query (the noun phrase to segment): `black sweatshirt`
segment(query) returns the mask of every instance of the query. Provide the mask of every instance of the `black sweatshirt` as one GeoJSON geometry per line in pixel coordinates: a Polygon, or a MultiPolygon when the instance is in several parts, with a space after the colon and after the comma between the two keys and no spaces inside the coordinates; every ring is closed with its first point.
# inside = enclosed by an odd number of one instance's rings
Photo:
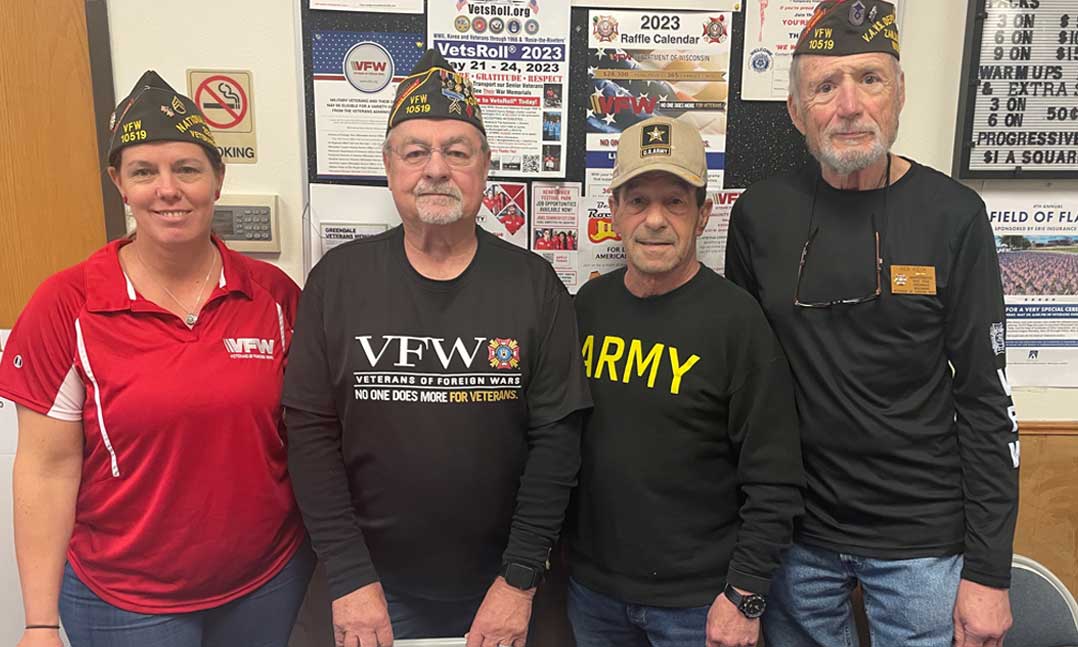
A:
{"type": "Polygon", "coordinates": [[[300,302],[284,386],[291,478],[314,548],[327,567],[331,595],[336,599],[378,579],[390,590],[430,599],[463,599],[481,595],[492,582],[503,559],[541,568],[559,531],[579,466],[580,410],[590,407],[571,300],[548,263],[477,228],[478,248],[470,267],[452,281],[432,281],[416,273],[405,257],[401,227],[379,236],[348,243],[330,251],[311,272],[300,302]]]}
{"type": "Polygon", "coordinates": [[[580,486],[575,495],[575,521],[570,530],[573,576],[585,586],[631,603],[671,607],[710,605],[727,583],[753,592],[766,593],[783,548],[790,543],[794,517],[801,512],[802,469],[792,386],[788,366],[759,306],[750,295],[703,266],[689,282],[669,293],[645,299],[635,297],[623,286],[624,269],[585,283],[576,299],[585,364],[596,406],[585,425],[580,486]]]}
{"type": "Polygon", "coordinates": [[[725,274],[759,299],[788,357],[795,381],[807,480],[806,515],[796,535],[797,541],[867,557],[897,559],[964,553],[963,578],[996,588],[1008,586],[1018,491],[1018,425],[1005,376],[1004,305],[994,241],[983,202],[973,191],[930,168],[915,164],[888,189],[849,192],[834,189],[820,178],[818,167],[760,182],[743,194],[734,206],[729,233],[725,274]],[[793,306],[799,265],[814,201],[816,233],[802,275],[800,300],[810,303],[870,295],[876,285],[874,229],[880,231],[882,296],[866,303],[810,309],[793,306]]]}

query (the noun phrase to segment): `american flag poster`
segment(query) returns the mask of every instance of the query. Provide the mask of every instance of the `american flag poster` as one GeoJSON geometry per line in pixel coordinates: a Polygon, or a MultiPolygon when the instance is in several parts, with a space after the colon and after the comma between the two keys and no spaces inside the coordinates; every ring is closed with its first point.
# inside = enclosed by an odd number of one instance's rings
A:
{"type": "Polygon", "coordinates": [[[588,94],[580,93],[575,100],[586,101],[586,190],[589,195],[601,195],[609,184],[620,132],[638,122],[657,115],[688,121],[699,130],[707,150],[710,190],[721,189],[726,137],[732,31],[732,15],[729,11],[674,12],[622,11],[603,9],[589,12],[588,94]]]}

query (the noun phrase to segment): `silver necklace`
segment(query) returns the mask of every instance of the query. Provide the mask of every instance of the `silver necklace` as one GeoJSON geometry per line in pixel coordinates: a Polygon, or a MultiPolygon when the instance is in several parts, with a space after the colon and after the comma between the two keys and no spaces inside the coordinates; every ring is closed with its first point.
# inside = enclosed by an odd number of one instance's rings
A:
{"type": "Polygon", "coordinates": [[[152,273],[149,267],[143,260],[137,248],[135,250],[136,258],[141,266],[146,270],[148,279],[164,291],[168,296],[186,312],[184,319],[185,324],[189,327],[193,327],[197,323],[198,317],[198,311],[207,282],[216,264],[216,257],[211,257],[211,264],[205,276],[200,283],[200,288],[193,307],[189,308],[177,298],[175,294],[164,285],[158,282],[152,277],[152,273]]]}

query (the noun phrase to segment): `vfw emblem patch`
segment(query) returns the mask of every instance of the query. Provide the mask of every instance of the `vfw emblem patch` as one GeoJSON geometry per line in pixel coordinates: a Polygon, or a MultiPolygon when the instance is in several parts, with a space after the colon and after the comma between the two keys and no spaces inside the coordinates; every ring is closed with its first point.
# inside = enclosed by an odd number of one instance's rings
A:
{"type": "Polygon", "coordinates": [[[490,367],[498,369],[514,369],[519,367],[520,353],[518,342],[512,339],[493,338],[488,345],[488,356],[490,367]]]}

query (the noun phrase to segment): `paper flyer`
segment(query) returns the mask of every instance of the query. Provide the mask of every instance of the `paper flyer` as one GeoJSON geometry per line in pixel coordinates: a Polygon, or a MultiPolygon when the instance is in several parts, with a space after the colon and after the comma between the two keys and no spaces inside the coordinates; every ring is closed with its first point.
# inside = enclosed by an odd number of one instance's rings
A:
{"type": "Polygon", "coordinates": [[[423,0],[310,0],[310,9],[359,12],[406,13],[418,14],[423,12],[423,0]]]}
{"type": "Polygon", "coordinates": [[[810,19],[818,0],[748,0],[746,4],[745,21],[745,43],[743,59],[741,99],[748,101],[786,101],[788,94],[789,69],[792,59],[792,51],[802,30],[810,19]]]}
{"type": "Polygon", "coordinates": [[[1073,192],[1049,189],[1029,190],[999,188],[982,191],[994,233],[1005,297],[1007,316],[1006,334],[1007,374],[1011,386],[1078,387],[1078,196],[1073,192]]]}
{"type": "Polygon", "coordinates": [[[532,184],[533,200],[533,229],[531,249],[551,262],[556,272],[571,294],[575,294],[583,280],[580,274],[578,261],[580,240],[579,213],[581,185],[575,182],[557,183],[543,183],[537,182],[532,184]]]}
{"type": "Polygon", "coordinates": [[[599,195],[609,183],[620,133],[630,126],[653,116],[664,116],[684,120],[700,131],[706,147],[711,188],[721,188],[726,138],[730,54],[732,38],[732,14],[727,11],[688,12],[661,12],[593,10],[589,12],[588,69],[590,94],[579,99],[586,102],[586,191],[589,196],[599,195]]]}
{"type": "Polygon", "coordinates": [[[476,219],[479,225],[496,236],[523,248],[528,249],[528,212],[527,185],[523,183],[488,181],[476,219]]]}
{"type": "Polygon", "coordinates": [[[388,230],[389,225],[384,223],[378,224],[340,223],[321,222],[320,227],[321,252],[322,256],[331,249],[341,244],[354,240],[377,235],[388,230]]]}
{"type": "Polygon", "coordinates": [[[702,264],[720,274],[724,273],[727,237],[731,212],[733,205],[743,192],[743,190],[719,190],[709,192],[709,196],[712,200],[713,206],[709,220],[704,232],[697,240],[697,257],[702,264]]]}
{"type": "Polygon", "coordinates": [[[418,62],[425,49],[423,34],[413,33],[347,32],[325,31],[312,34],[312,55],[317,177],[311,179],[382,178],[385,174],[381,152],[389,114],[398,83],[418,62]]]}
{"type": "Polygon", "coordinates": [[[392,195],[388,188],[381,186],[363,186],[339,184],[310,184],[310,200],[309,243],[307,247],[311,268],[317,263],[327,250],[346,241],[350,227],[355,227],[355,237],[374,235],[401,224],[392,195]]]}
{"type": "Polygon", "coordinates": [[[458,69],[470,75],[481,109],[492,155],[491,175],[502,177],[551,178],[564,176],[566,131],[564,127],[565,101],[568,95],[569,50],[568,41],[570,18],[569,0],[441,0],[429,4],[428,19],[429,42],[458,69]]]}

